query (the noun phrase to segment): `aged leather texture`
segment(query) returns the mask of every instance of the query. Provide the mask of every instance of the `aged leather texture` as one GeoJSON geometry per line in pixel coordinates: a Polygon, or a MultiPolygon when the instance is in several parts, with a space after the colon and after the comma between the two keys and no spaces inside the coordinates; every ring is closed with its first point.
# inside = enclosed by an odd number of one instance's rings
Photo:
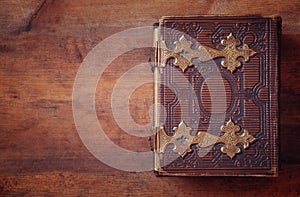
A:
{"type": "MultiPolygon", "coordinates": [[[[158,120],[155,126],[157,132],[154,143],[155,170],[158,175],[191,176],[278,176],[278,147],[279,141],[278,136],[279,120],[278,97],[278,79],[281,20],[279,17],[264,17],[254,16],[244,17],[216,16],[191,16],[189,17],[163,17],[160,21],[158,27],[156,65],[159,78],[157,101],[161,106],[155,114],[158,120]],[[190,135],[195,136],[200,133],[219,137],[224,134],[221,127],[231,120],[235,124],[240,126],[241,130],[236,131],[236,135],[242,135],[245,130],[256,139],[245,148],[240,142],[234,147],[240,150],[230,157],[224,153],[224,143],[215,142],[211,145],[191,144],[190,149],[183,157],[175,151],[177,146],[173,143],[165,144],[164,151],[159,151],[158,147],[162,146],[161,131],[162,127],[168,136],[174,136],[177,128],[182,121],[191,128],[190,135]],[[160,48],[162,41],[168,48],[176,50],[179,41],[183,35],[190,42],[192,50],[205,49],[209,48],[221,51],[225,49],[224,41],[231,34],[237,41],[236,49],[243,50],[245,45],[256,53],[247,60],[240,56],[236,59],[242,63],[232,72],[222,65],[225,57],[218,56],[204,61],[195,58],[191,60],[191,64],[184,71],[174,64],[177,60],[173,57],[169,58],[164,65],[161,60],[165,54],[160,48]]],[[[188,55],[179,52],[188,59],[188,55]]],[[[209,139],[204,137],[207,143],[209,139]]]]}

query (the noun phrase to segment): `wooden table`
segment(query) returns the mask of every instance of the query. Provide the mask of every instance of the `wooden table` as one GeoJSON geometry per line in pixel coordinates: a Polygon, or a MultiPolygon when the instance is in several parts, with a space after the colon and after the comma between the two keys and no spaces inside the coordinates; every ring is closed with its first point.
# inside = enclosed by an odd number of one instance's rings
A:
{"type": "MultiPolygon", "coordinates": [[[[177,0],[167,1],[110,0],[96,1],[88,0],[62,1],[46,0],[42,1],[36,0],[19,1],[15,0],[1,0],[0,5],[0,156],[0,195],[43,196],[179,196],[295,196],[300,195],[300,139],[299,135],[300,117],[300,82],[300,55],[300,2],[296,0],[285,1],[273,0],[262,1],[258,0],[222,1],[181,1],[177,0]],[[283,19],[280,86],[281,144],[280,152],[281,170],[278,178],[186,177],[156,177],[152,172],[130,173],[112,168],[97,160],[87,149],[82,142],[76,130],[72,112],[72,100],[73,86],[77,72],[84,58],[102,40],[120,31],[135,27],[152,25],[163,15],[200,15],[202,14],[218,14],[241,15],[251,14],[272,15],[280,15],[283,19]]],[[[112,116],[110,104],[112,89],[120,76],[127,70],[136,64],[148,60],[150,49],[135,49],[120,57],[110,65],[97,85],[96,97],[95,101],[97,116],[104,129],[113,142],[121,147],[134,151],[149,151],[147,138],[132,137],[120,129],[112,116]]],[[[134,92],[130,98],[130,109],[133,119],[141,125],[149,122],[148,108],[152,103],[152,84],[145,84],[134,92]]]]}

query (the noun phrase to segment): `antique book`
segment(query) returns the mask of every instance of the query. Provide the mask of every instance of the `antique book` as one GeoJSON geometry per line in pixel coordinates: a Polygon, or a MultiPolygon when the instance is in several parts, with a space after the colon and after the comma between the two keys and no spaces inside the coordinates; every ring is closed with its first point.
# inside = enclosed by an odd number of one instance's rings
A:
{"type": "Polygon", "coordinates": [[[163,17],[154,27],[154,61],[153,65],[154,79],[154,129],[155,135],[152,140],[154,155],[154,170],[158,175],[181,176],[278,176],[278,151],[279,141],[278,137],[279,119],[278,99],[279,61],[279,43],[281,28],[281,17],[266,17],[252,16],[242,17],[220,16],[189,16],[187,17],[163,17]]]}

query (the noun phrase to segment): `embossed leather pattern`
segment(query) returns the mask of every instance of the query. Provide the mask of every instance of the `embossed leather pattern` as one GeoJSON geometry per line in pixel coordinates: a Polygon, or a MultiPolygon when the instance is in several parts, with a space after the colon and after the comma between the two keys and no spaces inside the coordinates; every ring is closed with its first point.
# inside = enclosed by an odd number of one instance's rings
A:
{"type": "MultiPolygon", "coordinates": [[[[157,37],[157,60],[156,65],[158,70],[159,80],[157,99],[162,106],[156,113],[158,121],[155,126],[157,133],[154,143],[155,171],[160,175],[207,176],[276,176],[278,172],[278,66],[278,57],[281,22],[280,18],[246,17],[202,17],[165,17],[160,20],[159,27],[159,33],[157,37]],[[174,48],[174,44],[184,33],[194,49],[200,46],[208,47],[217,50],[224,50],[223,40],[231,34],[241,42],[237,49],[242,49],[244,44],[256,53],[248,61],[238,56],[241,66],[233,72],[222,66],[223,57],[218,57],[205,61],[192,60],[193,65],[183,71],[174,64],[174,58],[169,59],[164,66],[160,60],[163,55],[159,48],[160,44],[163,40],[169,48],[174,48]],[[206,132],[215,136],[222,136],[221,126],[225,125],[230,120],[254,136],[249,147],[243,148],[242,144],[236,145],[240,151],[230,157],[222,152],[224,143],[215,143],[207,147],[202,147],[196,144],[191,145],[188,153],[181,157],[174,150],[174,144],[170,143],[161,151],[157,151],[162,141],[160,131],[161,127],[168,136],[174,136],[175,129],[183,120],[191,128],[190,135],[195,136],[201,132],[206,132]],[[225,93],[215,92],[219,88],[225,93]],[[189,85],[183,85],[184,81],[188,81],[189,85]]],[[[237,134],[242,134],[242,131],[237,131],[237,134]]],[[[185,140],[181,136],[180,141],[185,140]]]]}

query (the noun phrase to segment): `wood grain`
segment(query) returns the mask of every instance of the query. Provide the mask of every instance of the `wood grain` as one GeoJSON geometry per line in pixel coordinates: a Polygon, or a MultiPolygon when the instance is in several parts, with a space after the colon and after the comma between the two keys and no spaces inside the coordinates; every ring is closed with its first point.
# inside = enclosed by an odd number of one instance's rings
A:
{"type": "MultiPolygon", "coordinates": [[[[183,1],[175,0],[169,1],[107,0],[103,1],[81,0],[69,1],[5,0],[0,2],[0,135],[0,196],[62,196],[200,196],[240,195],[253,196],[298,196],[300,192],[299,182],[300,156],[299,152],[300,100],[299,70],[300,34],[300,2],[295,0],[287,1],[258,1],[183,1]],[[130,173],[113,169],[94,158],[84,146],[77,133],[72,114],[72,97],[73,85],[79,66],[91,49],[108,36],[128,28],[151,25],[163,15],[194,15],[219,14],[242,15],[250,14],[273,15],[280,15],[283,20],[280,87],[281,143],[280,155],[282,167],[279,177],[274,179],[254,178],[229,178],[219,177],[201,178],[155,177],[152,172],[130,173]]],[[[110,136],[115,143],[130,150],[147,150],[147,139],[128,136],[112,120],[109,96],[97,91],[96,96],[97,115],[100,123],[104,122],[112,126],[110,136]]],[[[109,94],[114,83],[122,73],[114,73],[115,66],[124,67],[123,72],[139,61],[144,62],[148,60],[150,49],[128,52],[118,64],[111,64],[105,75],[104,82],[98,84],[97,90],[106,90],[109,94]],[[136,52],[140,55],[134,60],[136,52]]],[[[143,112],[148,113],[148,107],[152,104],[151,99],[152,89],[151,84],[137,90],[131,98],[130,107],[133,118],[143,124],[151,120],[143,112]]]]}

